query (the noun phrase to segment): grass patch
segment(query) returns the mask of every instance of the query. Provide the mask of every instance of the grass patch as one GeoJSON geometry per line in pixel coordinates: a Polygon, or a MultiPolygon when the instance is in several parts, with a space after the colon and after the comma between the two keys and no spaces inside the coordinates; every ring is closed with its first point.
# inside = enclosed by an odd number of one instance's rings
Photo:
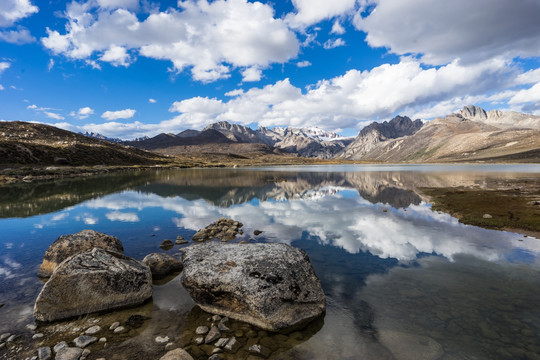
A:
{"type": "Polygon", "coordinates": [[[525,181],[513,188],[493,189],[459,188],[420,188],[422,192],[431,198],[434,210],[446,212],[460,219],[462,223],[493,229],[523,230],[536,236],[540,235],[540,190],[537,184],[525,181]]]}

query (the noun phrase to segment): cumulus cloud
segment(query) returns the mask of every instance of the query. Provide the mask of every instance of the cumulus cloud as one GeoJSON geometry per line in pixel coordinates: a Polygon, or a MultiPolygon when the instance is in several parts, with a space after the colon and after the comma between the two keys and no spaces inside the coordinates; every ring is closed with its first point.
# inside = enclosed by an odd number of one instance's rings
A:
{"type": "Polygon", "coordinates": [[[149,98],[148,102],[151,103],[155,103],[158,101],[152,98],[149,98]]]}
{"type": "Polygon", "coordinates": [[[353,10],[355,9],[356,0],[335,0],[331,1],[325,0],[292,0],[294,6],[297,12],[286,15],[286,20],[289,25],[294,28],[301,28],[310,26],[319,22],[322,20],[332,18],[336,16],[341,15],[353,10]]]}
{"type": "Polygon", "coordinates": [[[116,211],[105,214],[107,218],[111,221],[130,222],[138,222],[140,221],[139,216],[135,213],[127,213],[116,211]]]}
{"type": "Polygon", "coordinates": [[[297,62],[297,67],[301,68],[308,67],[312,65],[308,60],[304,60],[304,61],[297,62]]]}
{"type": "Polygon", "coordinates": [[[98,5],[102,8],[110,8],[114,9],[121,8],[130,9],[134,9],[138,8],[139,4],[139,0],[97,0],[98,5]]]}
{"type": "Polygon", "coordinates": [[[341,35],[345,33],[345,30],[341,24],[339,20],[336,20],[333,25],[331,31],[332,35],[333,34],[341,35]]]}
{"type": "Polygon", "coordinates": [[[521,90],[516,93],[507,103],[512,104],[535,103],[540,103],[540,82],[530,88],[521,90]]]}
{"type": "Polygon", "coordinates": [[[3,61],[5,62],[0,62],[0,75],[7,69],[12,65],[8,62],[3,61]]]}
{"type": "Polygon", "coordinates": [[[344,46],[346,45],[345,41],[341,38],[336,38],[338,39],[330,39],[326,41],[323,45],[324,48],[327,49],[332,49],[337,47],[344,46]]]}
{"type": "Polygon", "coordinates": [[[255,67],[251,67],[246,69],[242,72],[243,79],[241,80],[244,82],[255,82],[260,80],[261,79],[262,73],[261,69],[255,67]]]}
{"type": "Polygon", "coordinates": [[[136,111],[137,110],[129,109],[123,109],[125,110],[113,111],[106,111],[100,116],[106,120],[110,120],[127,119],[131,118],[135,115],[136,111]]]}
{"type": "Polygon", "coordinates": [[[126,5],[134,3],[126,0],[109,0],[101,7],[92,6],[91,2],[80,4],[74,2],[67,6],[66,17],[68,21],[65,35],[56,30],[47,29],[47,36],[41,39],[44,46],[57,54],[62,54],[69,58],[84,60],[97,66],[96,61],[107,62],[117,66],[127,66],[134,60],[132,55],[137,54],[151,58],[171,61],[175,71],[180,72],[190,68],[193,79],[208,82],[229,77],[233,68],[244,68],[248,73],[248,78],[254,79],[259,71],[274,63],[284,63],[298,54],[299,46],[295,33],[290,30],[283,20],[274,18],[274,12],[271,6],[257,2],[252,3],[245,0],[218,0],[213,2],[188,0],[178,2],[178,9],[170,8],[163,12],[155,11],[142,21],[130,10],[130,6],[118,7],[119,3],[126,5]]]}
{"type": "Polygon", "coordinates": [[[368,15],[363,18],[360,12],[355,16],[355,27],[367,33],[366,40],[371,47],[385,47],[395,54],[419,54],[424,63],[437,65],[449,63],[458,58],[465,62],[479,62],[496,56],[517,57],[540,56],[540,23],[538,19],[540,12],[540,1],[528,1],[500,0],[495,3],[491,0],[459,0],[439,2],[428,0],[368,0],[376,8],[368,15]]]}
{"type": "Polygon", "coordinates": [[[77,112],[72,112],[71,111],[70,116],[75,117],[82,120],[88,118],[89,116],[94,114],[94,110],[92,108],[88,107],[82,107],[84,108],[80,108],[77,112]]]}
{"type": "Polygon", "coordinates": [[[14,25],[18,21],[33,14],[38,12],[39,8],[35,6],[28,0],[2,0],[0,3],[0,27],[8,27],[14,25]]]}
{"type": "Polygon", "coordinates": [[[16,30],[0,31],[0,41],[4,41],[9,43],[18,44],[18,45],[23,44],[35,42],[36,40],[30,33],[28,29],[20,27],[16,30]]]}

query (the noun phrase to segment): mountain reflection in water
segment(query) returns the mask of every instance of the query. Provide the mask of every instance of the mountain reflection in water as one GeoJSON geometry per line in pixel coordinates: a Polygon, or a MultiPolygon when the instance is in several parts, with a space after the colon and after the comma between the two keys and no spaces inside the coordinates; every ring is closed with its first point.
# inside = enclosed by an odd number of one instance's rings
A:
{"type": "MultiPolygon", "coordinates": [[[[534,167],[447,167],[338,166],[332,167],[257,169],[207,169],[159,170],[0,188],[0,295],[5,306],[0,309],[0,332],[16,331],[32,321],[31,308],[41,286],[34,274],[46,249],[58,236],[88,228],[114,235],[122,240],[127,255],[140,259],[150,252],[162,251],[158,247],[162,240],[180,235],[189,238],[199,229],[222,217],[230,217],[244,223],[244,234],[237,239],[288,243],[307,251],[328,299],[328,310],[323,322],[285,341],[288,345],[273,354],[273,358],[288,359],[406,359],[416,355],[427,359],[446,358],[531,358],[540,353],[536,340],[540,337],[540,316],[537,305],[540,300],[539,240],[508,232],[488,230],[462,224],[448,214],[435,212],[415,191],[418,187],[472,186],[482,188],[497,180],[523,176],[540,178],[540,171],[534,167]],[[255,228],[264,232],[258,238],[252,235],[255,228]]],[[[153,310],[143,331],[111,342],[110,349],[100,353],[106,357],[118,351],[128,357],[145,348],[142,344],[166,332],[184,346],[190,345],[189,331],[202,315],[192,309],[193,303],[181,288],[177,278],[166,284],[154,286],[153,310]]],[[[168,253],[178,254],[178,246],[168,253]]]]}

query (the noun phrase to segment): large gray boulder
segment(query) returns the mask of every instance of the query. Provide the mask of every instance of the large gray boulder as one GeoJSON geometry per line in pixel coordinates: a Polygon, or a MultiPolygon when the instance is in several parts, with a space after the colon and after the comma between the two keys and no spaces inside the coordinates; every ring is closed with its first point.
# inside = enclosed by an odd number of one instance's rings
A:
{"type": "Polygon", "coordinates": [[[274,331],[302,325],[321,315],[325,311],[326,301],[320,282],[314,272],[307,255],[304,251],[284,244],[225,244],[210,242],[186,247],[183,256],[184,267],[182,279],[182,283],[196,303],[205,311],[225,316],[252,324],[266,330],[274,331]]]}
{"type": "Polygon", "coordinates": [[[152,281],[150,268],[141,262],[123,255],[97,248],[74,256],[61,263],[42,289],[36,301],[34,308],[34,317],[40,321],[53,321],[96,312],[106,311],[118,308],[140,304],[152,296],[152,281]]]}
{"type": "Polygon", "coordinates": [[[169,254],[161,253],[153,253],[146,256],[142,261],[145,264],[150,267],[152,274],[153,279],[160,279],[169,275],[182,271],[183,266],[182,262],[177,259],[169,254]]]}
{"type": "Polygon", "coordinates": [[[74,255],[99,247],[112,252],[123,254],[124,250],[122,244],[118,238],[92,230],[83,230],[77,233],[61,236],[51,244],[45,253],[43,261],[38,270],[38,276],[43,277],[50,277],[59,264],[66,259],[74,255]]]}

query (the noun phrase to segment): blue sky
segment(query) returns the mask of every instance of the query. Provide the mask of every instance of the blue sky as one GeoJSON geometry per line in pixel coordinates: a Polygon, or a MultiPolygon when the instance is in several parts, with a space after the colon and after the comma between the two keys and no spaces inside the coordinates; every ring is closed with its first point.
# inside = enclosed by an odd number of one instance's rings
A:
{"type": "Polygon", "coordinates": [[[398,114],[426,120],[445,115],[473,103],[488,109],[514,110],[540,115],[540,2],[536,0],[462,0],[446,1],[424,0],[308,0],[274,1],[221,0],[209,1],[93,0],[66,1],[2,0],[0,4],[0,119],[44,122],[74,131],[92,131],[126,139],[163,132],[176,133],[188,128],[200,129],[216,121],[224,120],[250,126],[314,126],[352,136],[369,122],[387,120],[398,114]]]}

